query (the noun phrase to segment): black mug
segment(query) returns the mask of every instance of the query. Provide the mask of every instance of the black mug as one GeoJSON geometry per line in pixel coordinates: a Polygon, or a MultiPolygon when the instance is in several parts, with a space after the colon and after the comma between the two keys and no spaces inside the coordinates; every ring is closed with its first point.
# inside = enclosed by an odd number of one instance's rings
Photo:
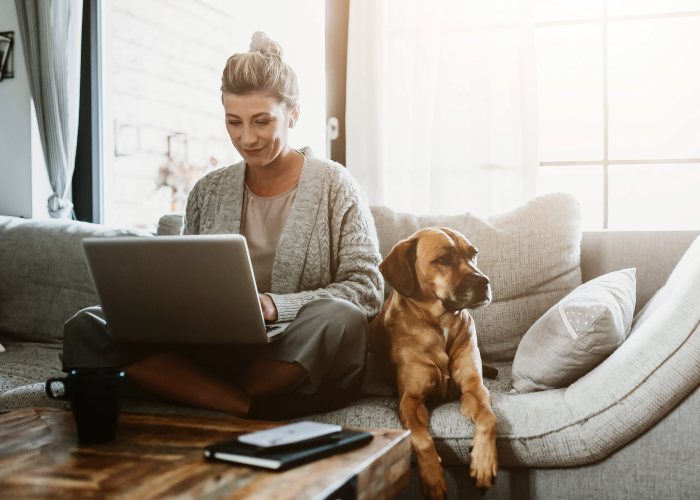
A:
{"type": "Polygon", "coordinates": [[[76,424],[79,441],[83,443],[102,443],[114,441],[118,418],[121,408],[126,378],[124,372],[117,369],[79,369],[71,371],[66,378],[52,378],[46,381],[45,388],[48,398],[70,401],[71,406],[76,424]],[[54,394],[51,387],[52,382],[62,383],[64,387],[64,394],[60,395],[54,394]]]}

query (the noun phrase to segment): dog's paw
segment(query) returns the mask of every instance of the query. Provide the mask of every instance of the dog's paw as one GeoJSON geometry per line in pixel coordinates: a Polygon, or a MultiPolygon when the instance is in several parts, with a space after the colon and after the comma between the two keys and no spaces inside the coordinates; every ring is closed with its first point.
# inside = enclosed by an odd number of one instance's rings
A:
{"type": "Polygon", "coordinates": [[[422,480],[422,492],[425,497],[429,500],[444,500],[447,492],[447,486],[444,477],[439,478],[435,478],[430,480],[430,484],[422,480]]]}
{"type": "Polygon", "coordinates": [[[429,500],[444,500],[447,492],[447,486],[444,474],[444,472],[440,466],[437,467],[419,468],[419,475],[422,493],[429,500]]]}
{"type": "Polygon", "coordinates": [[[496,447],[494,443],[481,442],[474,445],[471,454],[470,475],[474,482],[475,487],[483,494],[495,483],[498,471],[496,447]]]}

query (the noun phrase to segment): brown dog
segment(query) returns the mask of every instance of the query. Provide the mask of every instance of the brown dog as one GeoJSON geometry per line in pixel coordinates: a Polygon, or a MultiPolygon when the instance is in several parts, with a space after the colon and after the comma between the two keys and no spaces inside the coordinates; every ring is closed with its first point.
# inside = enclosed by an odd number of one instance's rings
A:
{"type": "Polygon", "coordinates": [[[479,489],[490,488],[498,471],[496,444],[497,420],[491,408],[491,396],[482,379],[482,368],[474,322],[466,309],[487,305],[492,300],[489,279],[476,267],[477,250],[462,234],[447,228],[422,229],[396,245],[379,267],[384,277],[394,289],[382,310],[370,325],[370,342],[387,379],[397,384],[399,395],[399,416],[404,428],[411,430],[412,445],[417,461],[423,494],[432,500],[443,499],[446,492],[446,481],[434,443],[428,432],[428,412],[425,405],[426,397],[435,396],[446,401],[461,398],[461,413],[476,424],[472,445],[470,474],[479,489]]]}

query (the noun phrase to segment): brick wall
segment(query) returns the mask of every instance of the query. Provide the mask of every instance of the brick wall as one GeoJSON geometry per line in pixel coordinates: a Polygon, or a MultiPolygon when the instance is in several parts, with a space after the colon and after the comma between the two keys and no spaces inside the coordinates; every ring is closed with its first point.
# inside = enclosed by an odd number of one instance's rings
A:
{"type": "Polygon", "coordinates": [[[110,183],[110,205],[106,207],[108,224],[118,226],[138,226],[152,229],[160,216],[174,209],[184,209],[182,199],[173,204],[173,190],[167,186],[158,188],[159,170],[172,159],[175,165],[189,165],[191,169],[212,170],[211,157],[221,166],[239,160],[226,132],[219,91],[221,72],[227,59],[232,53],[230,35],[230,14],[194,0],[113,0],[107,4],[110,29],[111,58],[109,70],[111,77],[111,95],[106,96],[111,102],[115,130],[105,132],[114,134],[115,157],[106,181],[110,183]]]}

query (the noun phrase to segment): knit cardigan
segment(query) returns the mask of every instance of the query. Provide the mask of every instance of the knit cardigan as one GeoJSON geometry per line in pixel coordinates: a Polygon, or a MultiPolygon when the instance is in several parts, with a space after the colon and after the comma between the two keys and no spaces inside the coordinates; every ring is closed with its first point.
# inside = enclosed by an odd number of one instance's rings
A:
{"type": "MultiPolygon", "coordinates": [[[[349,301],[361,309],[369,317],[377,315],[383,303],[383,279],[378,269],[381,259],[376,231],[364,192],[343,166],[328,160],[316,158],[310,148],[304,148],[305,158],[294,204],[280,238],[273,266],[270,296],[276,305],[279,321],[293,320],[303,305],[317,298],[341,298],[349,301]]],[[[228,234],[240,232],[244,188],[245,160],[235,164],[209,173],[197,182],[188,196],[182,234],[228,234]]]]}

